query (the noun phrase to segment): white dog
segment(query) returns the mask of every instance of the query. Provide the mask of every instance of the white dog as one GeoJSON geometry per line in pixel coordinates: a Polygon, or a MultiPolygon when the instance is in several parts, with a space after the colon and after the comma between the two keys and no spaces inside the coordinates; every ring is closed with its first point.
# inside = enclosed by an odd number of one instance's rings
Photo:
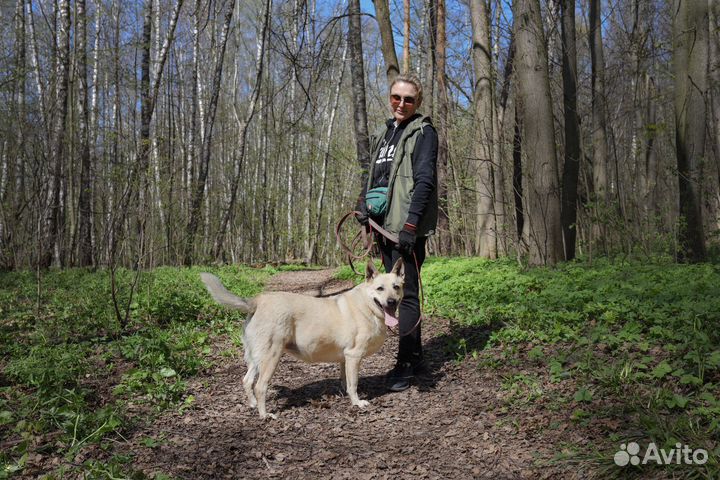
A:
{"type": "Polygon", "coordinates": [[[368,405],[369,401],[358,399],[357,388],[360,361],[380,349],[386,337],[386,325],[396,325],[395,312],[403,295],[404,265],[400,258],[389,274],[380,274],[372,263],[368,260],[365,282],[342,294],[325,298],[318,298],[293,293],[277,292],[264,293],[250,300],[243,299],[229,292],[214,275],[202,272],[201,277],[215,301],[249,314],[243,332],[244,355],[248,370],[243,382],[251,407],[257,407],[261,418],[268,416],[265,404],[267,387],[283,353],[287,352],[307,362],[336,362],[340,364],[342,388],[346,388],[352,404],[362,408],[368,405]]]}

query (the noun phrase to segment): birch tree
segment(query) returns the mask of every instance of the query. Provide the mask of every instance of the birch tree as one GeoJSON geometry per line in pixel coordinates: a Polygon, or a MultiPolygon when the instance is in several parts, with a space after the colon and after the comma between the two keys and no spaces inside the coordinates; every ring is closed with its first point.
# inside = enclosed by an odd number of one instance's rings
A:
{"type": "Polygon", "coordinates": [[[52,179],[52,190],[47,222],[49,224],[47,238],[40,254],[39,267],[48,268],[54,260],[62,265],[64,253],[60,244],[63,238],[64,230],[64,219],[62,215],[62,200],[61,193],[65,154],[64,147],[64,137],[68,107],[68,97],[70,70],[70,32],[71,24],[69,0],[58,0],[57,5],[57,13],[58,21],[56,35],[56,63],[55,67],[56,75],[54,113],[50,135],[49,165],[53,168],[52,179]]]}
{"type": "Polygon", "coordinates": [[[210,100],[206,114],[205,127],[205,132],[202,143],[198,176],[193,193],[190,214],[186,230],[184,257],[184,264],[188,266],[193,264],[194,242],[199,223],[202,203],[204,199],[210,161],[213,131],[219,95],[226,48],[230,26],[235,8],[235,0],[230,0],[224,20],[219,46],[219,50],[213,76],[210,100]]]}
{"type": "Polygon", "coordinates": [[[79,90],[80,110],[79,114],[80,162],[81,167],[80,180],[80,188],[78,204],[78,266],[89,266],[93,264],[92,228],[92,181],[90,139],[90,121],[88,87],[87,46],[87,13],[85,0],[77,0],[76,5],[77,9],[76,16],[77,27],[76,40],[77,70],[79,78],[79,90]]]}
{"type": "Polygon", "coordinates": [[[247,110],[244,116],[240,115],[238,111],[237,99],[233,99],[233,107],[238,129],[238,141],[235,174],[231,182],[229,203],[223,214],[219,229],[216,235],[213,250],[213,256],[217,258],[221,257],[224,247],[225,239],[231,219],[233,218],[238,198],[238,193],[243,165],[246,153],[248,129],[256,111],[257,102],[261,91],[265,54],[269,27],[272,10],[272,0],[265,0],[261,16],[262,22],[258,35],[256,54],[256,72],[254,85],[250,97],[247,110]]]}

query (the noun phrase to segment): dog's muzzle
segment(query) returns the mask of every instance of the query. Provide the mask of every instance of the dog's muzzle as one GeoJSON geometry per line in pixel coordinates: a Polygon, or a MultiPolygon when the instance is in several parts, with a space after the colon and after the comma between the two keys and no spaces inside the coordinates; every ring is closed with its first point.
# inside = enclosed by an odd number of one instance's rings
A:
{"type": "Polygon", "coordinates": [[[380,301],[374,299],[375,303],[383,310],[384,314],[385,324],[390,327],[398,326],[399,322],[395,315],[397,310],[398,302],[396,299],[387,299],[387,305],[383,307],[380,301]]]}

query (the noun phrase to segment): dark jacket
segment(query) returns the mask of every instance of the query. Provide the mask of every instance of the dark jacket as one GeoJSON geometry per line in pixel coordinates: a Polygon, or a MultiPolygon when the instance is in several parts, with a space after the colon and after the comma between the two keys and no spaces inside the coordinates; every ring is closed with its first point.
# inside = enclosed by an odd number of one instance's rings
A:
{"type": "MultiPolygon", "coordinates": [[[[429,118],[418,114],[409,120],[404,129],[396,148],[388,184],[388,205],[383,227],[391,233],[398,234],[406,222],[416,225],[416,236],[427,236],[434,233],[437,223],[438,211],[436,163],[437,159],[437,134],[429,118]],[[416,151],[415,147],[418,142],[422,143],[422,151],[416,151]]],[[[384,127],[371,137],[371,161],[366,190],[372,188],[373,172],[382,142],[388,128],[392,126],[394,120],[390,119],[384,127]]]]}

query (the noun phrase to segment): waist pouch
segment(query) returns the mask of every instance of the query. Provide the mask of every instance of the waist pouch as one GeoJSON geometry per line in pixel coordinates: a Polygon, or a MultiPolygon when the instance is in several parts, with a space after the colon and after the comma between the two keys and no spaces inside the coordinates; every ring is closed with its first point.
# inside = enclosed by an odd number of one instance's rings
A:
{"type": "Polygon", "coordinates": [[[365,198],[366,205],[368,214],[374,217],[382,217],[386,212],[388,203],[387,198],[388,187],[376,187],[367,191],[365,198]]]}

